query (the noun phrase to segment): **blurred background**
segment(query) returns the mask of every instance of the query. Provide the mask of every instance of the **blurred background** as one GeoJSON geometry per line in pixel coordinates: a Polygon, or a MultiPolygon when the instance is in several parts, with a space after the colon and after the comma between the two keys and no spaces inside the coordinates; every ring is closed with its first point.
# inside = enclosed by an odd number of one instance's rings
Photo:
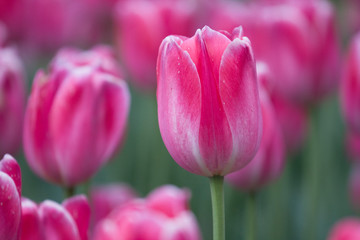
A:
{"type": "MultiPolygon", "coordinates": [[[[129,0],[0,0],[0,19],[4,24],[5,31],[3,45],[16,47],[24,63],[28,90],[30,92],[32,82],[36,71],[40,68],[46,69],[49,62],[61,47],[70,46],[87,49],[99,43],[111,45],[116,51],[131,92],[131,105],[127,131],[122,145],[110,163],[101,169],[89,183],[85,183],[77,189],[78,193],[87,193],[89,186],[118,182],[128,184],[141,196],[145,196],[156,187],[166,184],[171,184],[191,190],[192,196],[190,206],[198,219],[204,239],[212,239],[212,226],[210,192],[208,179],[185,171],[174,162],[163,144],[159,129],[157,115],[155,65],[158,46],[163,38],[170,34],[181,34],[189,37],[193,35],[196,29],[208,25],[216,30],[223,29],[230,31],[235,26],[244,25],[244,36],[256,35],[248,22],[255,22],[262,18],[271,23],[271,15],[279,16],[277,10],[272,13],[270,9],[287,3],[296,8],[301,8],[300,4],[321,2],[322,6],[316,10],[322,12],[326,8],[330,8],[334,18],[334,29],[339,48],[338,75],[330,73],[331,78],[336,76],[336,84],[324,93],[314,93],[315,97],[300,97],[294,100],[300,104],[306,117],[306,124],[293,122],[297,130],[301,126],[300,138],[293,147],[289,147],[286,156],[286,164],[284,170],[277,180],[265,186],[259,191],[257,200],[258,232],[258,239],[295,240],[325,239],[334,223],[345,216],[355,216],[359,213],[351,202],[349,192],[349,178],[352,167],[352,157],[348,153],[346,143],[347,131],[343,120],[338,88],[344,59],[351,39],[355,32],[360,30],[360,5],[359,1],[309,1],[284,1],[268,0],[258,1],[154,0],[133,1],[129,0]]],[[[225,189],[226,215],[226,234],[228,240],[243,239],[245,235],[246,202],[247,194],[226,184],[225,189]]],[[[59,202],[64,198],[63,189],[42,180],[31,171],[21,149],[13,154],[21,164],[23,187],[23,195],[39,202],[50,198],[59,202]]],[[[280,21],[297,21],[296,17],[286,9],[280,21]]],[[[326,45],[327,36],[323,40],[312,39],[312,33],[306,31],[307,41],[312,42],[319,41],[319,45],[326,45]]],[[[321,57],[311,64],[316,68],[333,68],[329,66],[317,65],[319,61],[326,61],[321,57]]],[[[253,47],[258,43],[262,41],[254,40],[253,47]]]]}

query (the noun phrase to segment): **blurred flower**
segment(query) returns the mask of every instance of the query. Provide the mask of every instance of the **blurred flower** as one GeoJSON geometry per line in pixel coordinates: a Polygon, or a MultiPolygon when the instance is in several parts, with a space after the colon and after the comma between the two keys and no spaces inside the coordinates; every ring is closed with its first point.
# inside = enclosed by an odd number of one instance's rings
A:
{"type": "Polygon", "coordinates": [[[353,165],[350,178],[349,185],[350,198],[351,202],[355,209],[360,209],[360,164],[358,163],[357,163],[353,165]]]}
{"type": "Polygon", "coordinates": [[[72,186],[87,180],[103,165],[110,159],[123,137],[125,131],[130,102],[130,96],[126,83],[118,75],[118,70],[114,68],[115,64],[108,64],[116,60],[109,58],[101,52],[97,53],[97,48],[89,52],[60,51],[53,61],[49,68],[50,73],[46,74],[41,70],[36,74],[25,116],[24,133],[24,145],[26,157],[31,168],[40,176],[49,181],[67,186],[72,186]],[[70,53],[67,57],[65,52],[70,53]]]}
{"type": "Polygon", "coordinates": [[[225,175],[240,169],[252,159],[259,147],[262,130],[261,112],[254,59],[250,42],[247,38],[243,36],[241,27],[234,29],[233,34],[217,32],[205,26],[202,30],[198,30],[192,38],[173,36],[166,37],[160,46],[157,69],[158,83],[157,94],[159,125],[163,140],[170,154],[179,165],[190,172],[204,176],[225,175]]]}
{"type": "Polygon", "coordinates": [[[346,21],[345,22],[345,26],[346,30],[350,32],[350,34],[356,33],[356,32],[360,31],[360,13],[359,15],[360,9],[360,1],[358,0],[346,0],[345,3],[345,17],[346,21]]]}
{"type": "Polygon", "coordinates": [[[75,240],[88,240],[88,230],[90,218],[90,208],[86,198],[84,195],[79,195],[65,200],[61,205],[50,200],[47,200],[38,205],[29,199],[23,198],[21,203],[22,207],[22,223],[20,240],[56,240],[60,239],[75,240]]]}
{"type": "Polygon", "coordinates": [[[125,185],[119,184],[110,184],[108,185],[92,187],[91,194],[92,216],[94,225],[107,216],[112,210],[125,204],[136,197],[135,192],[129,187],[125,185]]]}
{"type": "Polygon", "coordinates": [[[260,103],[262,108],[263,132],[261,143],[258,151],[254,158],[250,163],[240,170],[227,175],[225,179],[231,184],[237,188],[248,191],[252,191],[257,190],[280,176],[283,170],[285,163],[285,149],[281,129],[270,99],[264,85],[268,83],[267,76],[269,73],[263,69],[261,65],[257,65],[257,72],[260,85],[260,103]]]}
{"type": "Polygon", "coordinates": [[[7,153],[15,154],[21,144],[21,139],[24,113],[25,109],[25,88],[24,71],[22,63],[15,49],[11,47],[7,47],[1,48],[0,46],[0,136],[0,155],[7,153]]]}
{"type": "Polygon", "coordinates": [[[360,219],[348,217],[337,222],[330,232],[329,236],[328,236],[327,240],[356,240],[360,239],[360,219]]]}
{"type": "Polygon", "coordinates": [[[335,30],[334,13],[332,6],[327,1],[295,1],[291,3],[275,4],[258,4],[244,5],[240,3],[232,3],[229,7],[225,1],[220,5],[211,17],[211,25],[218,29],[228,30],[235,26],[242,25],[252,43],[256,59],[266,62],[273,73],[276,80],[274,91],[281,97],[296,103],[306,104],[317,100],[335,91],[338,83],[339,65],[339,44],[335,30]]]}
{"type": "Polygon", "coordinates": [[[353,38],[350,48],[348,52],[347,60],[344,67],[344,72],[342,82],[341,96],[342,104],[342,108],[346,123],[350,130],[360,134],[360,78],[360,71],[359,67],[360,63],[360,33],[353,38]]]}
{"type": "Polygon", "coordinates": [[[127,204],[116,209],[105,219],[99,223],[95,229],[94,240],[115,240],[120,238],[124,240],[138,239],[145,240],[153,240],[157,239],[168,240],[177,240],[181,239],[192,240],[200,240],[201,238],[198,225],[194,215],[187,207],[188,201],[190,197],[188,191],[179,189],[175,186],[167,185],[154,190],[146,199],[137,199],[127,204]]]}
{"type": "Polygon", "coordinates": [[[19,166],[15,159],[11,155],[6,154],[0,161],[0,225],[1,223],[0,232],[1,239],[12,240],[19,240],[21,217],[21,171],[19,166]]]}
{"type": "Polygon", "coordinates": [[[25,46],[28,51],[36,51],[44,52],[48,51],[52,52],[65,45],[88,46],[96,41],[99,37],[99,30],[89,8],[88,0],[79,0],[75,1],[71,0],[23,0],[21,4],[22,5],[23,25],[23,36],[22,36],[25,46]]]}
{"type": "Polygon", "coordinates": [[[195,16],[196,5],[190,0],[174,0],[154,1],[141,0],[137,1],[125,1],[121,2],[117,5],[115,17],[116,35],[119,52],[129,71],[135,84],[140,87],[147,89],[156,89],[156,59],[158,54],[158,50],[161,42],[165,37],[171,34],[188,35],[192,34],[195,29],[195,16]]]}

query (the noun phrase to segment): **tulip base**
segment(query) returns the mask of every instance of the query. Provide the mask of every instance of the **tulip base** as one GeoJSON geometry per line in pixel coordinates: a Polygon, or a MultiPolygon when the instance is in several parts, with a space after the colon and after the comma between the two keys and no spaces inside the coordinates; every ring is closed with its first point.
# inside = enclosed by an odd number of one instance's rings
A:
{"type": "Polygon", "coordinates": [[[210,177],[210,184],[212,203],[213,225],[213,240],[225,240],[225,221],[224,200],[224,191],[223,187],[224,177],[222,176],[212,176],[214,177],[210,177]]]}

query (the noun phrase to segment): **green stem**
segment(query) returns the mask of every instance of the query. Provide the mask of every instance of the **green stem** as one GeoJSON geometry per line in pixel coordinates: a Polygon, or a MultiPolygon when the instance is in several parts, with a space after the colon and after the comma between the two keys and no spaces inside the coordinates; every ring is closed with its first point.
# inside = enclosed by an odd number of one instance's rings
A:
{"type": "Polygon", "coordinates": [[[65,187],[65,197],[68,198],[69,198],[75,195],[75,187],[73,186],[69,186],[71,187],[65,187]]]}
{"type": "Polygon", "coordinates": [[[210,185],[212,202],[213,222],[213,240],[225,240],[225,221],[224,200],[224,191],[223,187],[224,177],[222,176],[214,176],[210,178],[210,185]]]}
{"type": "Polygon", "coordinates": [[[247,219],[248,223],[247,230],[247,240],[255,240],[256,238],[256,192],[249,192],[247,199],[247,219]]]}

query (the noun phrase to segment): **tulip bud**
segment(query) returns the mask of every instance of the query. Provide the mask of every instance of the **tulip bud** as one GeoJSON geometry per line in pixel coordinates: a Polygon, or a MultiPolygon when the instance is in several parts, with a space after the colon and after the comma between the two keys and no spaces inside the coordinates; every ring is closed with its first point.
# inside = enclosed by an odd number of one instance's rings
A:
{"type": "Polygon", "coordinates": [[[97,225],[95,229],[94,240],[115,240],[120,238],[124,240],[138,239],[145,240],[161,239],[172,240],[184,239],[191,240],[200,240],[201,238],[197,222],[192,212],[187,209],[187,205],[189,194],[187,191],[181,190],[173,186],[164,186],[152,192],[146,199],[138,199],[116,209],[106,218],[97,225]]]}
{"type": "Polygon", "coordinates": [[[36,75],[26,111],[24,129],[24,147],[29,165],[38,175],[49,181],[71,187],[88,179],[103,165],[110,159],[123,137],[126,125],[130,101],[129,92],[126,83],[115,74],[119,70],[114,70],[112,64],[108,65],[107,63],[116,60],[106,59],[95,51],[91,53],[73,53],[65,57],[62,51],[54,60],[47,74],[40,70],[36,75]],[[88,54],[93,57],[88,59],[88,54]]]}
{"type": "Polygon", "coordinates": [[[173,1],[169,0],[161,1],[153,1],[142,0],[138,1],[126,1],[120,2],[117,6],[115,15],[117,42],[119,52],[129,71],[135,84],[145,89],[156,89],[156,60],[159,47],[163,38],[171,34],[190,35],[195,28],[194,24],[195,10],[195,6],[189,1],[173,1]]]}
{"type": "Polygon", "coordinates": [[[91,199],[92,209],[93,223],[95,224],[104,218],[109,214],[116,208],[121,206],[126,203],[135,198],[136,194],[131,188],[125,185],[117,184],[109,184],[111,185],[99,186],[94,187],[91,191],[91,199]]]}
{"type": "Polygon", "coordinates": [[[266,89],[264,85],[267,84],[268,72],[258,68],[261,65],[257,65],[258,77],[260,84],[260,103],[262,108],[263,132],[261,143],[258,151],[254,158],[250,163],[240,170],[226,176],[226,180],[231,184],[240,189],[250,191],[255,191],[279,177],[282,172],[285,163],[284,144],[281,129],[266,89]]]}
{"type": "Polygon", "coordinates": [[[7,153],[15,154],[21,144],[21,138],[23,122],[23,118],[25,109],[25,85],[23,67],[19,57],[14,49],[9,47],[5,48],[0,48],[0,136],[1,134],[0,143],[0,155],[7,153]]]}
{"type": "Polygon", "coordinates": [[[61,205],[50,200],[46,200],[39,205],[28,199],[24,198],[22,200],[22,227],[20,240],[55,240],[59,239],[78,240],[88,240],[88,230],[90,218],[90,208],[85,196],[79,195],[66,200],[61,205]]]}
{"type": "Polygon", "coordinates": [[[205,176],[225,175],[240,169],[252,159],[258,148],[261,137],[262,129],[261,114],[254,59],[249,39],[243,36],[241,28],[235,28],[232,35],[226,32],[217,32],[205,26],[202,30],[197,30],[195,36],[190,38],[175,36],[170,36],[164,39],[160,47],[157,68],[158,83],[157,94],[159,126],[163,140],[170,154],[179,165],[188,171],[205,176]]]}
{"type": "Polygon", "coordinates": [[[348,127],[353,131],[358,134],[360,133],[360,77],[360,68],[359,70],[360,62],[360,34],[357,34],[353,39],[348,53],[347,60],[345,64],[343,77],[342,82],[341,97],[343,114],[348,127]]]}
{"type": "Polygon", "coordinates": [[[12,240],[19,240],[21,217],[21,173],[19,165],[13,157],[7,154],[1,159],[0,164],[0,229],[0,233],[1,239],[12,240]]]}
{"type": "Polygon", "coordinates": [[[327,240],[355,240],[360,239],[360,219],[348,217],[337,222],[333,228],[332,228],[328,237],[327,240]]]}

